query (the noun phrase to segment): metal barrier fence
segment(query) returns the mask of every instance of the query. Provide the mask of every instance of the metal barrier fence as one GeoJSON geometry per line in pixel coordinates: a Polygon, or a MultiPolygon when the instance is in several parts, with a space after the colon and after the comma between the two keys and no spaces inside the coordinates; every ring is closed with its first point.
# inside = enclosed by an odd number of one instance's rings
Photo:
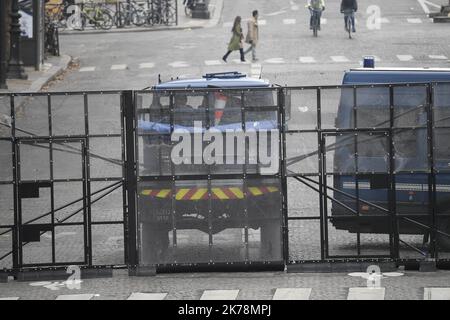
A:
{"type": "Polygon", "coordinates": [[[4,117],[0,131],[1,157],[1,172],[0,269],[18,269],[74,265],[89,267],[96,265],[125,265],[127,260],[126,240],[126,207],[124,181],[124,168],[125,160],[122,92],[81,92],[80,93],[24,94],[0,95],[1,111],[4,117]]]}
{"type": "Polygon", "coordinates": [[[447,138],[450,130],[450,84],[446,83],[404,85],[305,87],[278,87],[258,89],[91,92],[0,95],[0,112],[5,114],[0,131],[1,156],[0,177],[0,267],[11,273],[27,268],[63,266],[76,264],[86,267],[149,267],[161,271],[178,269],[197,270],[229,268],[282,268],[322,262],[392,262],[398,264],[434,259],[441,266],[450,263],[450,145],[447,138]]]}
{"type": "Polygon", "coordinates": [[[178,25],[178,4],[176,0],[147,0],[133,1],[122,0],[110,1],[106,0],[66,1],[59,0],[52,3],[47,3],[45,9],[45,18],[48,23],[52,23],[58,27],[60,31],[69,30],[86,30],[86,28],[91,28],[103,30],[108,30],[114,27],[121,28],[129,26],[142,27],[148,27],[162,25],[178,25]]]}

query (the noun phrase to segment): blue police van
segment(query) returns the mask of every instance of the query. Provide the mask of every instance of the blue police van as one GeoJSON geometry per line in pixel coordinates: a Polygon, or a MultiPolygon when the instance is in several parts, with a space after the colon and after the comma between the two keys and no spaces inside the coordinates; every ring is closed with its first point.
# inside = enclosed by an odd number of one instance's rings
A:
{"type": "MultiPolygon", "coordinates": [[[[331,221],[336,228],[354,233],[373,233],[386,234],[391,232],[390,218],[385,210],[393,211],[389,204],[388,179],[391,163],[395,168],[395,207],[397,215],[411,219],[399,219],[398,228],[401,234],[427,235],[428,229],[420,225],[431,225],[429,206],[429,142],[427,106],[430,94],[433,107],[432,116],[434,165],[436,172],[436,202],[434,208],[438,216],[437,225],[440,231],[450,234],[450,124],[450,69],[427,69],[359,68],[346,72],[342,84],[350,87],[342,89],[340,103],[336,119],[336,129],[380,129],[379,134],[358,132],[358,139],[352,135],[338,135],[334,146],[334,168],[330,169],[336,174],[334,177],[335,199],[347,205],[353,212],[336,203],[331,204],[331,221]],[[347,197],[342,193],[358,196],[363,202],[347,197]],[[392,135],[393,149],[390,151],[390,139],[388,134],[392,135]],[[433,91],[427,90],[426,84],[433,85],[433,91]],[[362,88],[353,89],[354,85],[367,86],[362,88]],[[393,101],[393,118],[390,106],[393,101]],[[392,151],[393,162],[390,163],[392,151]],[[387,85],[392,83],[392,89],[387,85]]],[[[439,240],[441,248],[450,249],[450,238],[440,235],[439,240]]]]}

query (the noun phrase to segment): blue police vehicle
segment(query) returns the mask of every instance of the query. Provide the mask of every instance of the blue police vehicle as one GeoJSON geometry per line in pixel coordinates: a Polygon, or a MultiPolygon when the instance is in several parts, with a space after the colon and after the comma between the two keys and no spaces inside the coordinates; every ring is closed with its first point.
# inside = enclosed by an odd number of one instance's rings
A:
{"type": "MultiPolygon", "coordinates": [[[[395,202],[397,215],[415,220],[399,219],[398,227],[401,234],[427,235],[428,230],[419,224],[431,225],[431,218],[429,214],[429,145],[427,129],[427,88],[424,84],[435,84],[432,92],[433,110],[432,114],[433,124],[434,159],[436,172],[436,200],[435,209],[438,215],[437,226],[440,231],[450,234],[450,134],[450,69],[428,69],[360,68],[346,72],[343,79],[343,85],[362,85],[368,87],[356,89],[356,96],[353,88],[343,88],[336,120],[336,129],[361,128],[375,128],[385,132],[366,134],[359,132],[357,138],[352,134],[337,135],[334,147],[334,167],[328,170],[336,173],[334,180],[335,198],[353,210],[359,212],[359,216],[337,203],[333,203],[331,221],[336,228],[354,233],[372,233],[387,234],[391,231],[390,217],[379,208],[389,209],[388,176],[390,169],[390,139],[388,135],[391,124],[390,110],[391,98],[393,102],[392,132],[395,180],[395,202]],[[358,202],[345,196],[342,192],[356,196],[369,203],[358,202]],[[369,86],[379,84],[411,84],[403,86],[393,86],[392,95],[389,86],[369,86]]],[[[450,249],[450,238],[439,235],[439,242],[442,249],[450,249]]]]}
{"type": "MultiPolygon", "coordinates": [[[[141,263],[146,264],[157,264],[173,260],[173,248],[177,247],[177,236],[185,230],[207,236],[206,247],[214,248],[216,236],[227,229],[241,230],[243,234],[237,238],[247,244],[257,237],[258,254],[252,257],[226,256],[225,252],[215,259],[227,261],[238,261],[246,259],[266,261],[282,261],[281,216],[281,192],[280,179],[274,176],[279,170],[277,151],[279,140],[276,90],[271,90],[272,85],[265,80],[249,78],[237,72],[208,74],[199,79],[178,79],[156,85],[152,88],[150,101],[143,101],[138,111],[139,121],[138,128],[140,161],[139,170],[140,180],[138,184],[139,194],[138,209],[141,234],[141,263]],[[264,146],[266,153],[271,154],[277,163],[262,163],[259,152],[264,146]],[[215,150],[211,154],[212,143],[216,143],[215,150]]],[[[210,262],[202,257],[191,257],[196,261],[210,262]]],[[[229,238],[229,245],[238,239],[229,238]]],[[[191,239],[201,239],[199,235],[191,239]]]]}

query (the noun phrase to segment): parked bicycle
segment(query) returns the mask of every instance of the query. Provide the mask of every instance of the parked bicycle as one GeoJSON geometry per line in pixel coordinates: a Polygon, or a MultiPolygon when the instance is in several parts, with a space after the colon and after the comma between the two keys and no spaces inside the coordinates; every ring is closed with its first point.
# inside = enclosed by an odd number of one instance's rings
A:
{"type": "Polygon", "coordinates": [[[53,0],[45,3],[45,19],[47,23],[52,22],[57,25],[59,30],[64,30],[67,26],[67,19],[71,14],[68,9],[70,4],[62,0],[53,0]]]}
{"type": "MultiPolygon", "coordinates": [[[[65,29],[70,23],[70,27],[76,30],[84,30],[89,25],[97,29],[108,30],[114,26],[120,28],[131,25],[138,26],[168,25],[177,22],[177,15],[176,0],[132,0],[129,2],[124,0],[110,1],[90,1],[86,3],[70,6],[69,2],[61,0],[50,0],[45,7],[45,15],[48,20],[56,23],[61,31],[65,29]]],[[[185,0],[190,2],[192,0],[185,0]]]]}
{"type": "Polygon", "coordinates": [[[195,6],[195,0],[184,0],[183,2],[185,14],[188,17],[192,17],[192,11],[194,10],[195,6]]]}
{"type": "Polygon", "coordinates": [[[92,25],[94,28],[98,29],[107,30],[111,29],[114,23],[113,17],[111,15],[108,10],[101,6],[94,3],[90,3],[86,5],[83,5],[80,13],[81,23],[80,30],[84,30],[88,24],[92,25]]]}
{"type": "Polygon", "coordinates": [[[55,21],[51,21],[47,19],[45,22],[44,44],[45,53],[48,54],[55,56],[59,56],[60,54],[59,37],[58,25],[55,21]]]}

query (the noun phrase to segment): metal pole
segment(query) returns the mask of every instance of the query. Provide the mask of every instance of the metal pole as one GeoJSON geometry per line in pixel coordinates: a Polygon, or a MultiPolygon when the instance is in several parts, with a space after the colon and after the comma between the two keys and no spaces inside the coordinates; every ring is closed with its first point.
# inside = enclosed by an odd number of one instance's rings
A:
{"type": "Polygon", "coordinates": [[[0,57],[0,89],[7,89],[6,80],[6,49],[5,51],[6,43],[6,8],[5,6],[6,2],[4,1],[0,1],[0,57]]]}
{"type": "Polygon", "coordinates": [[[128,26],[131,25],[131,0],[127,0],[126,17],[127,17],[126,19],[126,23],[124,23],[128,26]]]}
{"type": "Polygon", "coordinates": [[[130,271],[138,265],[137,240],[137,220],[136,211],[137,207],[136,200],[137,185],[135,153],[135,115],[133,93],[132,91],[125,91],[122,95],[123,108],[125,117],[125,132],[126,154],[126,186],[128,210],[128,219],[127,223],[128,231],[128,260],[127,264],[129,267],[130,271]]]}
{"type": "Polygon", "coordinates": [[[27,79],[28,77],[25,73],[21,59],[20,54],[20,40],[21,35],[20,22],[20,17],[18,0],[12,0],[11,10],[10,17],[11,15],[10,34],[10,46],[11,44],[10,55],[7,77],[11,79],[27,79]]]}

